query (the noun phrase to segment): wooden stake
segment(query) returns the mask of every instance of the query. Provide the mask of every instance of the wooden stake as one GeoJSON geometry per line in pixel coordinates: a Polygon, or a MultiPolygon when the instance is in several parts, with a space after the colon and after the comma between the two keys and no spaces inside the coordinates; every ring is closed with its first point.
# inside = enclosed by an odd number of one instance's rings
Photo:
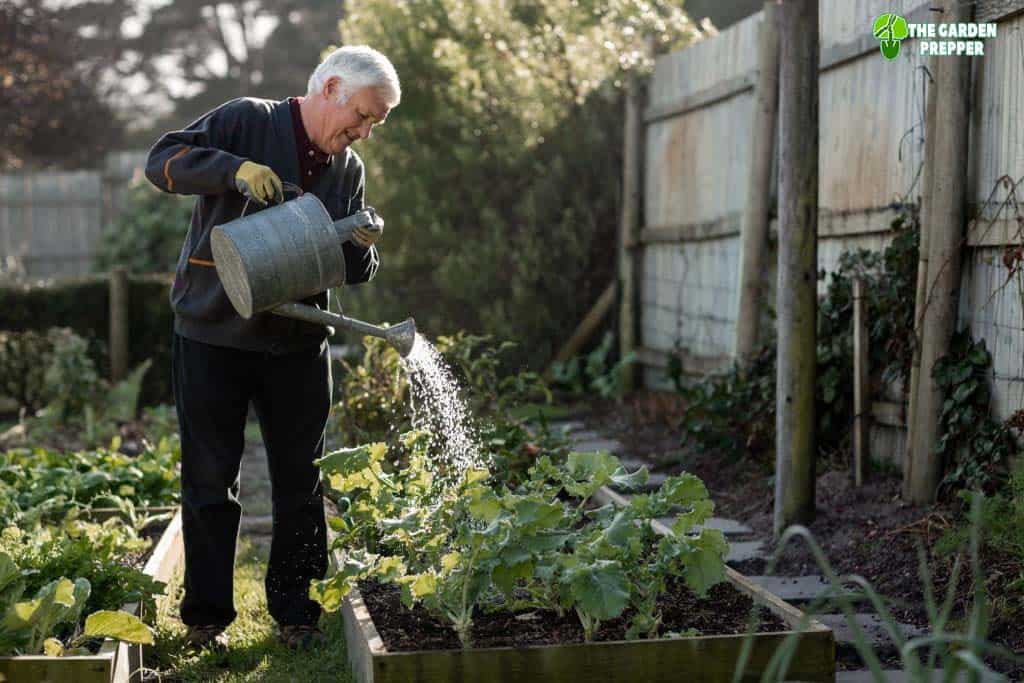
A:
{"type": "Polygon", "coordinates": [[[564,362],[576,355],[599,327],[601,322],[612,309],[615,301],[616,284],[614,282],[607,286],[594,305],[579,324],[571,337],[562,347],[554,357],[551,365],[546,372],[546,376],[550,378],[554,363],[564,362]]]}
{"type": "MultiPolygon", "coordinates": [[[[623,194],[619,241],[619,280],[621,287],[619,314],[619,342],[620,352],[623,357],[637,347],[637,271],[636,262],[639,245],[638,238],[641,197],[643,126],[642,112],[644,96],[641,82],[635,71],[629,71],[625,86],[625,104],[623,154],[623,194]]],[[[636,372],[635,363],[623,366],[621,381],[624,392],[632,391],[636,383],[636,372]]]]}
{"type": "Polygon", "coordinates": [[[865,285],[862,278],[856,276],[853,281],[854,369],[854,460],[853,464],[855,485],[859,487],[863,482],[865,469],[869,461],[869,438],[871,421],[870,402],[869,343],[867,328],[865,292],[865,285]]]}
{"type": "Polygon", "coordinates": [[[761,296],[765,246],[768,238],[772,167],[778,105],[779,33],[777,3],[765,1],[760,32],[758,60],[759,68],[755,90],[756,102],[753,123],[751,161],[746,202],[741,229],[740,258],[740,273],[734,355],[745,366],[758,347],[762,300],[761,296]]]}
{"type": "MultiPolygon", "coordinates": [[[[925,148],[922,174],[923,188],[919,218],[920,227],[919,254],[915,300],[914,333],[914,346],[908,387],[905,389],[909,398],[906,422],[907,436],[902,465],[902,495],[904,499],[910,499],[910,488],[913,475],[913,446],[916,432],[915,423],[917,412],[917,396],[919,380],[923,316],[928,278],[928,254],[931,225],[932,192],[934,185],[934,160],[936,143],[935,115],[937,90],[935,81],[929,80],[927,90],[925,125],[925,148]]],[[[933,56],[929,61],[929,71],[933,80],[938,67],[938,61],[944,57],[933,56]]]]}
{"type": "Polygon", "coordinates": [[[110,378],[112,382],[117,382],[127,376],[129,363],[128,359],[129,339],[129,282],[127,269],[121,265],[112,269],[110,273],[109,294],[109,327],[110,378]]]}
{"type": "Polygon", "coordinates": [[[776,538],[791,524],[809,522],[814,516],[816,437],[815,386],[816,364],[816,312],[819,122],[819,19],[818,0],[785,0],[778,6],[781,38],[779,107],[780,139],[778,281],[777,305],[778,321],[777,416],[774,527],[776,538]]]}
{"type": "MultiPolygon", "coordinates": [[[[960,278],[961,253],[965,232],[966,169],[968,160],[969,88],[971,58],[952,56],[937,60],[935,73],[937,96],[935,115],[934,158],[929,220],[930,224],[927,298],[923,309],[921,354],[918,381],[909,499],[917,504],[933,501],[943,468],[934,452],[943,397],[941,391],[931,375],[936,361],[947,354],[951,338],[955,330],[960,278]]],[[[943,0],[942,22],[970,22],[974,6],[955,0],[943,0]]]]}

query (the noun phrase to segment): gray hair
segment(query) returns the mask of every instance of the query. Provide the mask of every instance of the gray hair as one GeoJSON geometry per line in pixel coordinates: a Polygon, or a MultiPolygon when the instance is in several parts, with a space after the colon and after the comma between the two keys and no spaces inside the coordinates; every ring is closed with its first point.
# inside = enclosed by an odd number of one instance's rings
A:
{"type": "Polygon", "coordinates": [[[330,78],[336,76],[342,81],[337,104],[342,104],[357,91],[367,87],[376,87],[391,108],[399,103],[401,96],[400,83],[394,66],[383,54],[365,45],[345,46],[332,51],[316,68],[308,80],[307,95],[311,96],[321,92],[324,85],[330,78]]]}

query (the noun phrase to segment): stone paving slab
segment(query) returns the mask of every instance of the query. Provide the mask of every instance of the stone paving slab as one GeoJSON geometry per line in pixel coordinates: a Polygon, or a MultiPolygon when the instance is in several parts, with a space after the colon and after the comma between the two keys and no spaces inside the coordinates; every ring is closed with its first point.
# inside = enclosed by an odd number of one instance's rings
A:
{"type": "Polygon", "coordinates": [[[605,438],[600,434],[593,430],[581,430],[570,433],[570,438],[577,443],[583,441],[603,440],[605,438]]]}
{"type": "MultiPolygon", "coordinates": [[[[746,535],[753,533],[750,527],[737,521],[725,518],[717,517],[711,517],[701,527],[720,530],[726,537],[746,535]]],[[[668,516],[657,520],[666,526],[670,527],[675,523],[676,517],[672,516],[668,516]]]]}
{"type": "MultiPolygon", "coordinates": [[[[870,671],[862,670],[860,671],[841,671],[836,673],[835,683],[877,683],[870,671]]],[[[883,673],[886,683],[920,683],[921,679],[914,679],[907,673],[901,670],[884,670],[883,673]]],[[[938,683],[944,680],[944,673],[941,669],[932,673],[931,681],[938,683]]],[[[969,681],[966,672],[962,672],[954,679],[959,683],[969,681]]],[[[989,683],[1003,679],[987,676],[981,678],[982,683],[989,683]]]]}
{"type": "Polygon", "coordinates": [[[575,451],[582,452],[605,451],[611,453],[619,452],[623,449],[623,445],[617,440],[599,439],[592,439],[582,440],[574,439],[573,448],[575,451]]]}
{"type": "Polygon", "coordinates": [[[733,542],[729,544],[729,551],[725,559],[726,563],[738,563],[756,559],[764,559],[768,556],[765,550],[763,541],[749,541],[733,542]]]}
{"type": "MultiPolygon", "coordinates": [[[[888,634],[888,630],[879,616],[873,614],[856,614],[854,617],[864,634],[874,646],[894,646],[888,634]]],[[[835,635],[837,644],[854,645],[854,640],[852,630],[844,614],[824,614],[813,617],[832,629],[835,635]]],[[[926,630],[907,624],[898,624],[905,637],[915,637],[923,634],[926,630]]]]}
{"type": "Polygon", "coordinates": [[[566,421],[554,421],[549,423],[550,428],[556,431],[560,431],[564,434],[571,434],[583,430],[585,426],[585,423],[579,420],[570,420],[566,421]]]}
{"type": "MultiPolygon", "coordinates": [[[[829,590],[829,583],[820,575],[796,576],[749,576],[748,579],[784,600],[793,603],[799,603],[810,602],[829,590]]],[[[854,597],[854,593],[846,591],[847,596],[854,597]]]]}

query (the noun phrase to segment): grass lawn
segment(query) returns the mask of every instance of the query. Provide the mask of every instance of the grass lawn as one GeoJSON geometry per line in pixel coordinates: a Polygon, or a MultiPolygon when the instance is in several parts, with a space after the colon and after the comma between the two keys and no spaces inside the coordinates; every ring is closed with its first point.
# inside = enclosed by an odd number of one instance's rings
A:
{"type": "Polygon", "coordinates": [[[227,629],[232,643],[225,653],[206,649],[197,653],[183,650],[185,628],[178,619],[178,606],[181,594],[180,579],[168,587],[169,598],[162,600],[158,611],[156,628],[157,644],[152,655],[147,654],[146,665],[155,670],[146,676],[146,680],[168,682],[239,682],[244,681],[279,682],[349,682],[353,680],[347,663],[343,624],[340,612],[323,616],[321,625],[328,639],[326,647],[295,653],[277,643],[275,625],[267,610],[263,583],[269,546],[241,538],[235,576],[235,606],[239,616],[227,629]]]}

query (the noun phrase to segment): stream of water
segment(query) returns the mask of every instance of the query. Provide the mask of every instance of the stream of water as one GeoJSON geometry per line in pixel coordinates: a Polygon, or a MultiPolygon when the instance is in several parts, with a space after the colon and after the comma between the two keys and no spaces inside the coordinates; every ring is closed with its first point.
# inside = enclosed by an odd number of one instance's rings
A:
{"type": "Polygon", "coordinates": [[[437,453],[439,457],[431,462],[435,475],[447,484],[453,484],[467,469],[486,467],[477,436],[472,427],[469,412],[461,394],[459,385],[438,351],[426,338],[417,333],[413,349],[401,362],[409,378],[413,427],[428,430],[432,436],[432,452],[437,453]]]}

